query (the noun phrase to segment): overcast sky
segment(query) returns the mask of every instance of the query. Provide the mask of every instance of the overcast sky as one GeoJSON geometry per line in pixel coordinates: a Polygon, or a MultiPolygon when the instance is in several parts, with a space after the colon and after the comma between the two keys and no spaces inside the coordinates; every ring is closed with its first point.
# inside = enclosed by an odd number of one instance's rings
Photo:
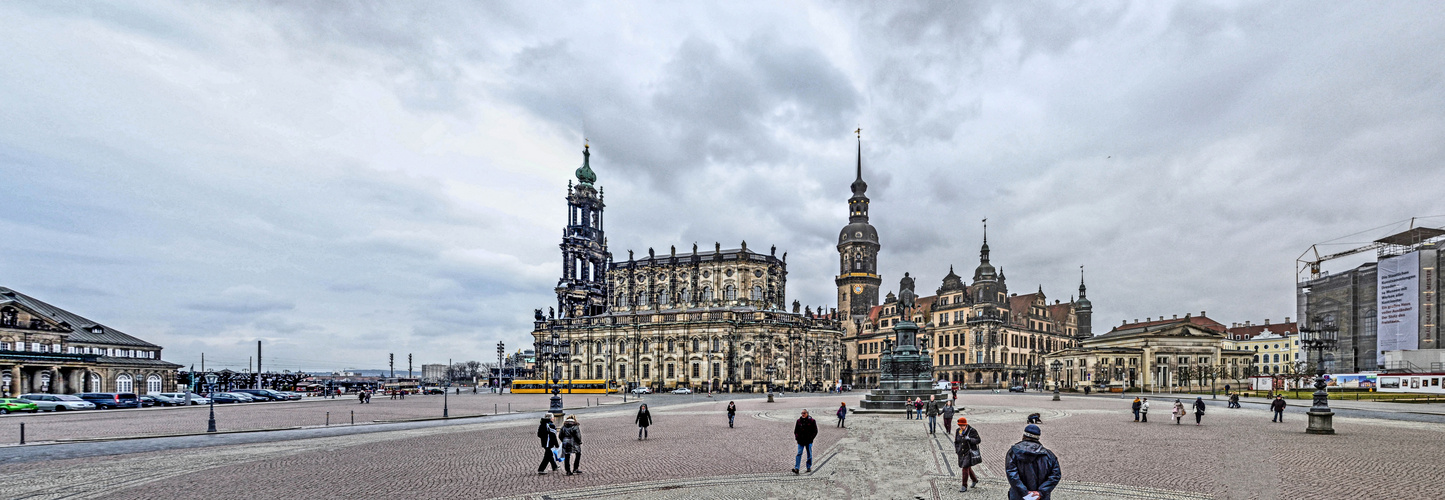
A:
{"type": "MultiPolygon", "coordinates": [[[[267,342],[267,367],[278,369],[384,368],[387,353],[414,353],[417,365],[453,359],[495,360],[496,343],[528,344],[532,309],[554,304],[567,183],[580,163],[584,134],[607,202],[606,228],[613,254],[720,244],[788,252],[790,299],[834,307],[837,232],[844,224],[859,126],[886,293],[907,270],[930,295],[950,266],[971,277],[987,216],[993,263],[1004,268],[1011,291],[1069,301],[1085,265],[1097,332],[1127,320],[1203,311],[1225,324],[1294,316],[1294,260],[1311,245],[1417,216],[1445,215],[1445,5],[1438,2],[847,3],[287,2],[101,4],[33,1],[0,3],[0,283],[163,346],[170,361],[243,368],[258,339],[267,342]]],[[[1387,232],[1389,227],[1336,241],[1330,252],[1387,232]]]]}

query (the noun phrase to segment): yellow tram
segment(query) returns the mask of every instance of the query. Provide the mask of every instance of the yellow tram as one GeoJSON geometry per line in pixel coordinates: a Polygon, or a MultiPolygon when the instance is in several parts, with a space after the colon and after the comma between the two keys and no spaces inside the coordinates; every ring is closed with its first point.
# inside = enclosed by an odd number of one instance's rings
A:
{"type": "MultiPolygon", "coordinates": [[[[606,394],[619,392],[619,385],[600,379],[577,379],[575,380],[562,380],[557,382],[559,392],[565,394],[606,394]]],[[[550,393],[551,387],[551,381],[543,380],[519,380],[511,382],[511,392],[518,394],[535,394],[550,393]]]]}

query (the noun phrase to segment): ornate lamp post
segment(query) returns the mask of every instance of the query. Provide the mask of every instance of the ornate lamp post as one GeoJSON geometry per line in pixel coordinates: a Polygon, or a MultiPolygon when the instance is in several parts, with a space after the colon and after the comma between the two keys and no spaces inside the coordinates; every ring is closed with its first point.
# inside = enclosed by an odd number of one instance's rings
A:
{"type": "Polygon", "coordinates": [[[1059,376],[1063,363],[1059,360],[1055,359],[1051,364],[1054,374],[1053,401],[1060,401],[1059,376]]]}
{"type": "Polygon", "coordinates": [[[1316,380],[1315,384],[1316,390],[1313,395],[1313,404],[1308,412],[1309,422],[1306,432],[1312,434],[1335,434],[1332,425],[1332,412],[1328,406],[1328,393],[1326,389],[1324,354],[1327,350],[1332,350],[1338,345],[1338,328],[1332,323],[1321,324],[1319,318],[1315,318],[1311,321],[1312,327],[1300,329],[1301,341],[1303,348],[1317,350],[1316,380]]]}
{"type": "Polygon", "coordinates": [[[214,400],[216,385],[218,381],[218,376],[214,373],[206,373],[205,378],[208,387],[209,403],[209,415],[207,432],[212,433],[217,432],[214,410],[214,400]]]}
{"type": "Polygon", "coordinates": [[[549,341],[539,344],[538,355],[539,361],[546,360],[551,361],[551,393],[549,412],[557,416],[564,414],[562,397],[560,395],[560,366],[570,355],[570,341],[560,339],[559,334],[553,329],[549,341]]]}

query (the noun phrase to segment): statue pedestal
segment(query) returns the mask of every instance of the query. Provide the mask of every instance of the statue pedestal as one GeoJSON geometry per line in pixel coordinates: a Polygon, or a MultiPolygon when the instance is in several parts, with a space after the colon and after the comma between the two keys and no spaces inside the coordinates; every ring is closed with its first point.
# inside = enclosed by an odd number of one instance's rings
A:
{"type": "Polygon", "coordinates": [[[1309,423],[1306,432],[1310,434],[1321,434],[1330,435],[1335,434],[1332,424],[1333,413],[1327,410],[1321,411],[1310,410],[1307,414],[1309,419],[1309,423]]]}

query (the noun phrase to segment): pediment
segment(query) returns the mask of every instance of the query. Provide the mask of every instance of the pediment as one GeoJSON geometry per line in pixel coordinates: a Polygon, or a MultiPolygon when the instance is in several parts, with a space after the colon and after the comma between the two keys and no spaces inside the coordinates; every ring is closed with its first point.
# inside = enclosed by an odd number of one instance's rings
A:
{"type": "Polygon", "coordinates": [[[15,314],[15,329],[38,330],[61,332],[71,332],[73,327],[66,322],[50,316],[45,315],[17,301],[11,300],[0,301],[0,319],[9,314],[15,314]],[[38,319],[38,326],[32,326],[32,322],[38,319]]]}

